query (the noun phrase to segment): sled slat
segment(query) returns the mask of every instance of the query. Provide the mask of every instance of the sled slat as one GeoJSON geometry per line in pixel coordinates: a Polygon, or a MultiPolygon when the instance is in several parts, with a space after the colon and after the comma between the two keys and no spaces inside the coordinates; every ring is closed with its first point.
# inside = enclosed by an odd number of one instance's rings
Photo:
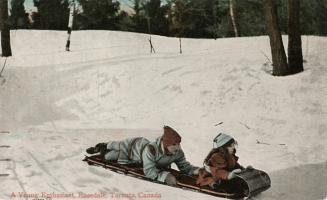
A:
{"type": "MultiPolygon", "coordinates": [[[[134,177],[136,177],[140,179],[150,181],[154,183],[166,185],[166,184],[156,181],[154,181],[150,179],[145,176],[142,169],[137,167],[135,168],[131,167],[134,165],[121,165],[117,163],[111,162],[103,162],[102,160],[95,156],[89,157],[87,155],[83,161],[87,162],[89,165],[102,166],[103,168],[111,170],[115,172],[120,173],[134,177]]],[[[195,181],[194,177],[189,176],[185,175],[181,175],[177,176],[177,180],[178,178],[177,186],[172,186],[175,187],[183,189],[202,193],[219,197],[229,198],[231,199],[240,198],[236,194],[219,192],[212,190],[209,189],[209,187],[200,187],[196,185],[195,185],[195,181]],[[193,183],[194,185],[185,183],[185,181],[188,182],[186,181],[193,183]]],[[[179,172],[173,169],[169,169],[170,172],[174,174],[179,174],[179,172]]]]}

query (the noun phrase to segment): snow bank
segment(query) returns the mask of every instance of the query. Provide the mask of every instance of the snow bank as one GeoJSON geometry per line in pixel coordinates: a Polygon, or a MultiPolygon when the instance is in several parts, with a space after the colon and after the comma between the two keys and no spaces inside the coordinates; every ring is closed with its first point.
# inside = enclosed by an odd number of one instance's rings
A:
{"type": "Polygon", "coordinates": [[[153,184],[120,175],[87,165],[81,161],[85,148],[98,142],[140,135],[153,139],[161,134],[162,125],[171,125],[183,136],[182,145],[188,159],[196,165],[201,165],[212,144],[212,139],[221,130],[234,136],[239,143],[238,150],[241,164],[250,164],[269,173],[272,179],[272,188],[254,199],[326,199],[327,139],[326,133],[327,127],[327,80],[326,53],[327,39],[323,37],[303,36],[303,48],[305,63],[305,72],[296,75],[284,77],[273,77],[269,74],[270,64],[266,55],[270,55],[269,40],[267,36],[211,40],[197,39],[182,39],[183,54],[179,54],[178,39],[156,36],[152,37],[154,47],[158,53],[151,55],[147,35],[123,32],[101,31],[78,31],[72,33],[71,52],[64,52],[66,32],[20,30],[12,32],[12,47],[14,56],[7,59],[7,66],[0,80],[0,128],[12,133],[0,135],[1,144],[9,144],[12,148],[0,151],[0,157],[10,157],[14,160],[5,164],[2,170],[11,175],[2,178],[0,198],[8,199],[12,192],[77,192],[130,193],[137,194],[141,192],[160,193],[162,199],[218,199],[209,196],[153,184]]]}

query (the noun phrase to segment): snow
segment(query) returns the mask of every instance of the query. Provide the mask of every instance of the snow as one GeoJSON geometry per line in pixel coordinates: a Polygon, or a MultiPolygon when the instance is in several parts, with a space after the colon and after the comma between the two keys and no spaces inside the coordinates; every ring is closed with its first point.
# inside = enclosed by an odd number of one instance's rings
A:
{"type": "MultiPolygon", "coordinates": [[[[270,51],[268,36],[211,40],[207,39],[182,39],[183,54],[179,54],[178,39],[158,36],[152,36],[152,41],[157,53],[151,55],[147,35],[134,33],[107,31],[77,31],[72,33],[71,52],[64,51],[67,34],[63,31],[18,30],[11,32],[12,48],[14,56],[7,59],[7,66],[0,80],[0,131],[10,131],[10,134],[0,133],[0,145],[10,145],[12,148],[0,148],[0,158],[12,158],[10,162],[1,161],[0,172],[10,174],[6,177],[0,177],[0,199],[10,199],[12,193],[24,192],[28,195],[45,193],[103,193],[107,195],[105,199],[147,199],[136,195],[140,193],[161,194],[151,199],[220,199],[215,197],[154,184],[118,174],[96,167],[89,166],[82,161],[86,148],[99,142],[137,136],[143,136],[152,140],[162,134],[163,125],[170,125],[182,135],[182,146],[188,159],[194,164],[200,166],[212,145],[212,139],[221,131],[231,134],[238,142],[238,152],[240,164],[253,166],[269,173],[272,180],[272,188],[252,199],[303,199],[322,200],[327,198],[327,65],[327,37],[303,36],[303,50],[305,62],[305,72],[296,75],[283,77],[274,77],[269,74],[270,66],[270,51]]],[[[11,199],[33,199],[16,196],[11,199]]],[[[1,57],[1,67],[5,61],[1,57]]],[[[283,37],[285,44],[288,38],[283,37]]]]}

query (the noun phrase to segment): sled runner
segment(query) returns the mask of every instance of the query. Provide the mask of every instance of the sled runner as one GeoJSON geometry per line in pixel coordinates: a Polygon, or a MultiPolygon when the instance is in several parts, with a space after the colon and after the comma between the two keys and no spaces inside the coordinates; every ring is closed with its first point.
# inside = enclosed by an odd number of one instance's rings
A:
{"type": "MultiPolygon", "coordinates": [[[[233,179],[227,183],[223,183],[219,185],[217,190],[214,190],[207,186],[201,186],[201,187],[196,184],[196,177],[189,176],[184,174],[180,174],[177,170],[171,169],[164,169],[171,173],[175,176],[178,182],[176,186],[171,186],[187,190],[189,190],[206,194],[218,197],[221,197],[231,199],[241,199],[252,196],[266,190],[270,187],[270,180],[268,175],[264,172],[256,169],[243,171],[239,174],[237,178],[233,179]]],[[[148,178],[144,175],[143,170],[141,165],[130,164],[124,165],[113,162],[104,161],[100,156],[96,155],[97,156],[85,156],[84,161],[91,165],[97,166],[101,166],[106,169],[119,173],[140,179],[166,185],[165,183],[160,182],[152,180],[148,178]]]]}

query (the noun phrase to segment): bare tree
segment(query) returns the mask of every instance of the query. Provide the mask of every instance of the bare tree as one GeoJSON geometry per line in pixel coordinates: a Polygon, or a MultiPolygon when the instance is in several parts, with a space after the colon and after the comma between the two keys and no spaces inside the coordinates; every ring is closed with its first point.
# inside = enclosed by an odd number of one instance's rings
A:
{"type": "Polygon", "coordinates": [[[0,0],[0,20],[1,38],[1,43],[2,53],[2,57],[7,57],[12,56],[10,41],[10,30],[8,22],[8,0],[0,0]]]}
{"type": "Polygon", "coordinates": [[[170,26],[170,30],[176,34],[176,35],[179,39],[179,46],[180,54],[182,54],[182,37],[184,33],[184,32],[188,25],[187,18],[189,14],[190,10],[187,3],[189,3],[187,1],[183,0],[174,0],[173,2],[173,6],[170,12],[170,21],[171,19],[170,26]]]}
{"type": "Polygon", "coordinates": [[[147,20],[148,29],[149,39],[148,39],[150,46],[150,53],[155,53],[155,50],[152,43],[151,32],[151,21],[149,20],[151,20],[149,16],[148,15],[147,20]]]}
{"type": "Polygon", "coordinates": [[[231,19],[234,32],[236,38],[237,37],[239,36],[237,25],[236,22],[235,7],[236,3],[235,0],[229,0],[229,5],[230,15],[231,19]]]}
{"type": "Polygon", "coordinates": [[[270,41],[271,50],[273,65],[273,75],[277,76],[281,76],[290,74],[290,70],[288,66],[285,52],[280,30],[278,26],[278,21],[277,10],[275,2],[275,0],[264,0],[264,6],[266,18],[270,41]]]}
{"type": "Polygon", "coordinates": [[[71,34],[73,27],[74,13],[75,15],[74,11],[75,13],[75,1],[73,0],[70,4],[70,12],[69,17],[68,28],[67,33],[68,35],[66,45],[66,51],[70,51],[70,44],[71,34]]]}
{"type": "Polygon", "coordinates": [[[292,70],[291,73],[297,73],[303,71],[303,65],[302,44],[301,38],[300,21],[300,0],[288,0],[288,60],[289,68],[292,70]]]}

